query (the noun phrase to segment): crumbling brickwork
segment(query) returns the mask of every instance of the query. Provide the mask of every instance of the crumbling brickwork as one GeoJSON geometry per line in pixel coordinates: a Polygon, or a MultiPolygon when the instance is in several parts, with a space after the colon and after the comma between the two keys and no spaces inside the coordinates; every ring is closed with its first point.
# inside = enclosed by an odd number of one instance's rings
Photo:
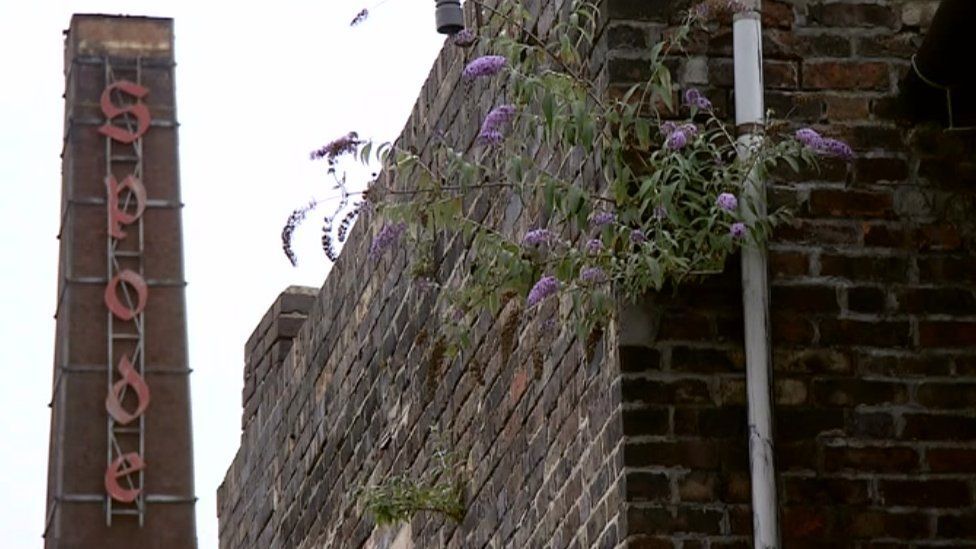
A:
{"type": "MultiPolygon", "coordinates": [[[[358,222],[339,261],[317,296],[285,292],[248,342],[242,446],[218,494],[221,547],[616,547],[719,548],[752,546],[740,274],[737,259],[723,273],[627,307],[590,358],[572,338],[554,340],[531,323],[510,334],[514,302],[494,321],[486,319],[478,344],[462,358],[439,367],[429,335],[437,296],[409,281],[404,251],[377,262],[366,260],[369,237],[378,227],[368,215],[358,222]],[[355,489],[392,472],[423,472],[433,448],[429,425],[439,425],[468,470],[467,514],[460,525],[425,512],[400,529],[377,529],[356,505],[355,489]]],[[[770,246],[778,482],[784,547],[967,547],[976,544],[976,346],[976,275],[972,225],[974,172],[972,141],[902,121],[896,101],[898,84],[938,2],[765,1],[766,103],[793,126],[811,126],[852,143],[859,158],[851,165],[827,160],[819,172],[771,177],[769,197],[774,206],[790,206],[795,218],[777,230],[770,246]]],[[[497,100],[490,85],[460,83],[460,69],[478,52],[444,47],[402,135],[402,144],[422,152],[435,132],[456,143],[472,143],[482,116],[497,100]]],[[[611,82],[622,84],[643,77],[641,59],[666,30],[675,5],[666,1],[610,0],[604,4],[605,27],[593,58],[611,82]]],[[[731,30],[727,25],[698,39],[673,67],[680,83],[700,88],[728,115],[732,83],[731,30]]],[[[554,2],[534,2],[542,28],[554,19],[554,2]]],[[[488,218],[498,222],[501,213],[486,207],[488,218]]],[[[456,263],[445,262],[444,280],[456,263]]]]}

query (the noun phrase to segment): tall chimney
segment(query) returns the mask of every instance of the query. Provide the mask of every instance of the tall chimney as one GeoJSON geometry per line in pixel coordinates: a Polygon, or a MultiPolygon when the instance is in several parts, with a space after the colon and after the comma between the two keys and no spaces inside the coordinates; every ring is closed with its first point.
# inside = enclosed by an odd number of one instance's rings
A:
{"type": "Polygon", "coordinates": [[[174,84],[173,23],[171,19],[75,14],[65,37],[65,123],[62,162],[60,253],[46,521],[44,530],[45,548],[196,548],[189,380],[179,178],[174,84]]]}

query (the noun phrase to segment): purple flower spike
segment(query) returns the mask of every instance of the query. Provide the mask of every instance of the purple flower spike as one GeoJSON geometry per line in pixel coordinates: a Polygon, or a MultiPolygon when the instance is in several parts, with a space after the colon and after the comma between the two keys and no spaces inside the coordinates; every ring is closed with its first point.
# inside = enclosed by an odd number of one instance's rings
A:
{"type": "Polygon", "coordinates": [[[343,155],[354,153],[359,145],[364,142],[359,140],[356,132],[353,131],[330,142],[324,146],[310,153],[310,159],[315,160],[324,158],[330,162],[334,162],[337,158],[343,155]]]}
{"type": "Polygon", "coordinates": [[[732,13],[737,13],[747,11],[748,7],[740,0],[728,0],[726,7],[727,10],[732,13]]]}
{"type": "Polygon", "coordinates": [[[548,275],[541,278],[533,287],[530,291],[527,298],[527,306],[532,307],[558,292],[561,286],[560,282],[554,276],[548,275]]]}
{"type": "Polygon", "coordinates": [[[666,140],[666,146],[672,150],[679,150],[685,147],[688,143],[688,136],[682,131],[679,129],[671,133],[666,140]]]}
{"type": "Polygon", "coordinates": [[[854,160],[854,153],[851,147],[842,141],[830,138],[824,138],[816,148],[818,153],[824,156],[836,157],[848,161],[854,160]]]}
{"type": "Polygon", "coordinates": [[[504,137],[502,129],[515,118],[516,108],[512,105],[501,105],[489,112],[484,121],[478,136],[478,140],[483,143],[490,145],[496,145],[502,142],[504,137]]]}
{"type": "Polygon", "coordinates": [[[688,105],[696,105],[698,101],[702,96],[699,90],[695,88],[690,88],[685,92],[684,97],[685,103],[688,105]]]}
{"type": "Polygon", "coordinates": [[[500,131],[494,130],[482,131],[478,136],[478,141],[485,145],[492,146],[496,146],[502,143],[504,136],[500,131]]]}
{"type": "Polygon", "coordinates": [[[639,230],[640,229],[636,229],[631,231],[630,236],[630,241],[636,244],[640,244],[646,242],[647,238],[643,231],[639,230]]]}
{"type": "Polygon", "coordinates": [[[667,218],[667,209],[664,207],[659,205],[654,207],[653,214],[654,218],[659,221],[667,218]]]}
{"type": "Polygon", "coordinates": [[[453,35],[452,40],[455,46],[466,48],[472,46],[478,38],[470,29],[465,28],[453,35]]]}
{"type": "Polygon", "coordinates": [[[695,102],[695,106],[700,110],[708,111],[712,110],[713,106],[711,102],[708,98],[702,96],[695,102]]]}
{"type": "Polygon", "coordinates": [[[379,259],[387,249],[394,247],[407,227],[405,223],[397,223],[395,224],[385,224],[376,235],[372,241],[368,253],[369,257],[374,260],[379,259]]]}
{"type": "Polygon", "coordinates": [[[587,241],[585,246],[586,252],[590,255],[597,255],[601,253],[604,249],[603,242],[599,239],[594,238],[587,241]]]}
{"type": "Polygon", "coordinates": [[[722,193],[717,197],[716,206],[722,210],[731,212],[736,209],[738,204],[737,199],[733,194],[729,193],[722,193]]]}
{"type": "Polygon", "coordinates": [[[607,279],[606,273],[600,267],[584,267],[580,273],[580,280],[587,283],[594,284],[604,283],[607,279]]]}
{"type": "Polygon", "coordinates": [[[600,212],[593,215],[590,220],[591,227],[595,229],[599,229],[611,224],[616,220],[615,214],[611,212],[600,212]]]}
{"type": "Polygon", "coordinates": [[[731,225],[730,230],[730,235],[735,239],[740,239],[746,235],[747,229],[745,224],[741,222],[738,222],[731,225]]]}
{"type": "Polygon", "coordinates": [[[521,243],[526,246],[536,246],[549,243],[553,238],[554,236],[551,231],[544,229],[535,229],[526,233],[521,243]]]}
{"type": "Polygon", "coordinates": [[[462,71],[462,77],[466,80],[472,80],[483,77],[492,76],[500,72],[507,65],[507,60],[505,57],[496,55],[486,55],[478,58],[470,62],[462,71]]]}
{"type": "Polygon", "coordinates": [[[835,157],[850,161],[854,159],[854,152],[848,144],[836,139],[823,137],[817,132],[809,128],[804,128],[799,130],[795,134],[795,138],[800,142],[820,155],[830,157],[835,157]]]}
{"type": "Polygon", "coordinates": [[[801,143],[809,147],[816,148],[816,145],[819,144],[822,139],[821,134],[810,128],[804,128],[799,130],[795,134],[795,139],[801,143]]]}
{"type": "Polygon", "coordinates": [[[672,121],[667,121],[662,123],[660,127],[660,131],[663,136],[667,137],[671,135],[678,127],[676,123],[672,121]]]}

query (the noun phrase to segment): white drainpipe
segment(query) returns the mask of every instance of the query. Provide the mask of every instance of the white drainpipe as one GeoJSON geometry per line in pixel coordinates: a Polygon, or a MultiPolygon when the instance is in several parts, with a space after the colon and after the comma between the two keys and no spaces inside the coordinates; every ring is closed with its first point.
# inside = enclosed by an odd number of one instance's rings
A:
{"type": "MultiPolygon", "coordinates": [[[[779,548],[779,536],[772,434],[771,364],[767,269],[767,255],[765,247],[747,244],[742,249],[742,268],[750,458],[754,545],[756,549],[779,548]]],[[[762,140],[760,131],[764,120],[764,91],[762,73],[762,40],[760,14],[761,0],[748,0],[743,3],[750,8],[735,15],[733,21],[735,94],[736,125],[739,132],[739,158],[749,158],[750,148],[762,140]]],[[[749,199],[744,202],[757,205],[758,215],[765,214],[765,187],[755,170],[748,177],[744,190],[749,199]]]]}

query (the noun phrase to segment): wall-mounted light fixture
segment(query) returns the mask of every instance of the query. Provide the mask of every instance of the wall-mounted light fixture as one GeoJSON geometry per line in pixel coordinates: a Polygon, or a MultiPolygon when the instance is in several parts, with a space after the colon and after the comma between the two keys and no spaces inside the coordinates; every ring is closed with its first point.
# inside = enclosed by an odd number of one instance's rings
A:
{"type": "Polygon", "coordinates": [[[463,15],[460,0],[435,0],[436,4],[435,20],[438,33],[452,35],[458,32],[464,28],[463,15]]]}

